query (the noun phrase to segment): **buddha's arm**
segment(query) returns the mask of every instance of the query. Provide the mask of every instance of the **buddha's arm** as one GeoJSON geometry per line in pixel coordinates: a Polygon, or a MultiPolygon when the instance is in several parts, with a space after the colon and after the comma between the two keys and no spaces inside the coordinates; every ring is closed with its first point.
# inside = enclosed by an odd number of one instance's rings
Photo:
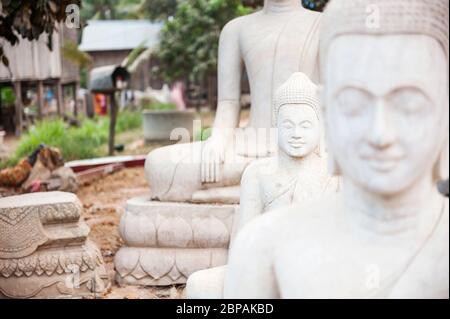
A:
{"type": "Polygon", "coordinates": [[[238,235],[229,256],[229,261],[225,276],[224,291],[224,299],[275,299],[280,297],[276,283],[276,279],[272,264],[272,248],[271,241],[265,230],[266,226],[262,226],[259,219],[254,222],[246,225],[238,235]]]}
{"type": "Polygon", "coordinates": [[[232,140],[234,129],[239,126],[241,82],[242,68],[243,67],[239,45],[239,20],[233,20],[225,26],[221,33],[219,45],[218,70],[218,104],[211,137],[205,144],[202,154],[201,179],[203,183],[221,183],[220,166],[224,159],[225,150],[228,142],[232,140]]]}
{"type": "Polygon", "coordinates": [[[237,226],[237,231],[239,231],[247,224],[252,220],[257,217],[263,213],[264,205],[262,198],[261,189],[259,182],[258,175],[258,163],[254,163],[249,166],[245,171],[242,178],[241,184],[240,205],[240,209],[239,220],[237,226]]]}
{"type": "Polygon", "coordinates": [[[239,20],[233,20],[224,27],[220,35],[218,59],[218,102],[215,121],[214,128],[236,128],[239,124],[241,85],[241,79],[243,68],[243,63],[239,43],[239,29],[240,25],[239,20]]]}

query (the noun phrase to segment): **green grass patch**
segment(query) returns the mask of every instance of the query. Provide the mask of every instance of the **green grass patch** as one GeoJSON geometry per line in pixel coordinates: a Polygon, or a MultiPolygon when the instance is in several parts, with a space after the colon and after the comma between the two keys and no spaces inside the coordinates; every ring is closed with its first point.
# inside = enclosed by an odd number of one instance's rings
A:
{"type": "MultiPolygon", "coordinates": [[[[93,158],[99,156],[99,147],[108,142],[109,126],[109,117],[100,117],[95,119],[82,119],[80,127],[69,127],[61,120],[45,120],[40,122],[32,129],[21,138],[19,145],[15,152],[6,162],[0,163],[0,167],[11,166],[15,165],[20,159],[25,157],[32,153],[41,143],[58,148],[61,152],[65,161],[93,158]]],[[[116,125],[116,134],[124,133],[123,132],[141,127],[142,123],[142,116],[140,112],[123,111],[119,113],[116,125]]]]}
{"type": "Polygon", "coordinates": [[[118,116],[116,126],[116,133],[120,133],[137,128],[143,127],[142,126],[142,112],[121,111],[118,116]]]}
{"type": "Polygon", "coordinates": [[[143,106],[144,111],[145,110],[156,111],[161,111],[176,110],[176,105],[172,103],[149,103],[143,106]]]}

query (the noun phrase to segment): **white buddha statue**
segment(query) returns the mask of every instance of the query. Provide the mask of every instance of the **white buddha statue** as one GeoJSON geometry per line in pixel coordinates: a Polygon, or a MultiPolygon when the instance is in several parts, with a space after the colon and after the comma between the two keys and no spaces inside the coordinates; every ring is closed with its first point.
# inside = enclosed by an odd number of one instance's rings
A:
{"type": "Polygon", "coordinates": [[[293,206],[265,214],[245,227],[238,235],[230,255],[224,290],[224,298],[449,298],[449,200],[437,192],[436,181],[448,178],[448,162],[443,161],[448,151],[449,123],[449,91],[448,0],[331,0],[324,13],[321,40],[321,55],[323,78],[323,96],[329,155],[334,173],[343,177],[343,191],[306,205],[293,206]],[[368,18],[368,12],[376,13],[368,18]]]}
{"type": "Polygon", "coordinates": [[[274,104],[274,117],[278,135],[278,153],[276,157],[258,160],[249,165],[245,171],[241,183],[241,204],[237,227],[241,229],[251,220],[268,211],[295,203],[303,203],[315,198],[319,198],[329,192],[336,192],[338,188],[337,179],[333,178],[328,174],[325,148],[322,142],[323,125],[321,120],[317,86],[303,73],[299,72],[292,75],[276,92],[274,104]]]}
{"type": "MultiPolygon", "coordinates": [[[[322,141],[322,122],[320,114],[317,86],[303,73],[298,72],[294,74],[277,90],[274,101],[274,118],[278,133],[278,156],[255,161],[246,168],[241,181],[241,203],[235,233],[252,220],[270,210],[297,203],[303,203],[318,198],[330,192],[336,192],[338,188],[337,180],[327,174],[327,162],[322,141]]],[[[187,283],[186,293],[188,298],[197,299],[209,298],[214,299],[222,298],[223,292],[223,285],[226,266],[222,266],[197,272],[190,276],[187,283]]]]}
{"type": "Polygon", "coordinates": [[[319,30],[321,14],[303,8],[299,0],[266,0],[263,9],[256,13],[234,19],[225,26],[220,36],[218,64],[218,105],[212,135],[207,141],[188,144],[179,144],[157,149],[148,155],[145,166],[146,173],[152,192],[152,198],[163,201],[218,202],[222,197],[226,202],[239,203],[239,184],[244,170],[249,163],[259,157],[269,157],[277,150],[268,136],[273,123],[271,105],[276,88],[286,81],[293,72],[302,71],[314,80],[318,78],[318,62],[319,30]],[[248,75],[251,92],[251,109],[248,127],[238,130],[240,110],[241,78],[244,65],[248,75]],[[245,138],[235,136],[238,131],[242,136],[253,136],[256,129],[266,130],[263,137],[250,138],[249,143],[234,143],[245,138]]]}

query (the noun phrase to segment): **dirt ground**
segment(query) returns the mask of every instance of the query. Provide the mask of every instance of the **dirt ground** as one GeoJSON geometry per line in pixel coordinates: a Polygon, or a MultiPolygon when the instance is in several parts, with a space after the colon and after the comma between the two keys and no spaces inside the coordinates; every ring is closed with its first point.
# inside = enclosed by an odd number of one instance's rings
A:
{"type": "Polygon", "coordinates": [[[90,239],[97,244],[101,251],[107,266],[112,282],[112,286],[109,292],[102,297],[109,299],[170,299],[183,298],[184,286],[164,287],[137,287],[129,286],[119,287],[114,281],[114,269],[113,260],[116,253],[123,244],[118,229],[121,215],[124,213],[126,202],[129,198],[137,196],[148,195],[149,189],[144,177],[144,171],[142,167],[138,168],[123,169],[94,182],[91,184],[80,188],[77,194],[84,207],[84,218],[91,229],[90,239]]]}

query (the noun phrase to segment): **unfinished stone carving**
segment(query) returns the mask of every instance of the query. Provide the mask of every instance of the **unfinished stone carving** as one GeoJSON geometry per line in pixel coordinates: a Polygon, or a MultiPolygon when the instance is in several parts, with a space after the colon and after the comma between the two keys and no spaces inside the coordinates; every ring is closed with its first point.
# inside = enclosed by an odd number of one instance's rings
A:
{"type": "Polygon", "coordinates": [[[301,71],[316,80],[318,73],[318,33],[321,14],[304,9],[298,0],[267,0],[262,11],[233,20],[224,27],[221,34],[219,48],[218,85],[218,104],[212,137],[204,143],[181,144],[157,149],[148,155],[145,170],[152,192],[153,198],[165,201],[208,203],[220,202],[230,204],[239,203],[239,189],[232,186],[238,186],[246,166],[256,158],[271,156],[276,149],[275,141],[268,136],[272,125],[271,103],[276,89],[289,78],[292,73],[301,71]],[[248,127],[238,130],[240,109],[241,79],[244,64],[250,81],[251,93],[251,112],[248,127]],[[262,135],[256,136],[256,129],[262,130],[262,135]],[[250,143],[244,143],[246,136],[250,143]],[[218,198],[217,193],[224,196],[218,198]]]}
{"type": "Polygon", "coordinates": [[[448,149],[448,104],[449,100],[448,63],[448,1],[438,0],[332,0],[324,12],[321,55],[324,84],[323,96],[329,149],[335,174],[342,174],[343,190],[340,195],[330,196],[308,205],[301,205],[274,211],[263,216],[241,231],[232,249],[225,281],[224,296],[228,298],[449,298],[449,201],[437,192],[436,181],[448,177],[448,161],[444,172],[441,160],[448,149]]]}
{"type": "Polygon", "coordinates": [[[94,297],[104,292],[109,285],[109,281],[101,254],[97,247],[87,239],[90,229],[80,217],[82,209],[81,204],[75,195],[69,193],[55,192],[48,192],[6,197],[0,199],[0,298],[69,298],[94,297]]]}
{"type": "MultiPolygon", "coordinates": [[[[295,203],[303,203],[321,197],[330,192],[336,192],[338,188],[337,180],[328,175],[326,157],[322,141],[322,122],[320,112],[317,88],[304,73],[295,73],[277,90],[274,103],[274,117],[277,121],[279,153],[277,157],[255,161],[245,170],[241,184],[241,200],[240,211],[236,227],[238,231],[252,220],[268,211],[295,203]]],[[[223,292],[223,283],[226,266],[197,272],[190,277],[187,283],[187,297],[195,299],[214,298],[222,298],[223,292]]]]}

